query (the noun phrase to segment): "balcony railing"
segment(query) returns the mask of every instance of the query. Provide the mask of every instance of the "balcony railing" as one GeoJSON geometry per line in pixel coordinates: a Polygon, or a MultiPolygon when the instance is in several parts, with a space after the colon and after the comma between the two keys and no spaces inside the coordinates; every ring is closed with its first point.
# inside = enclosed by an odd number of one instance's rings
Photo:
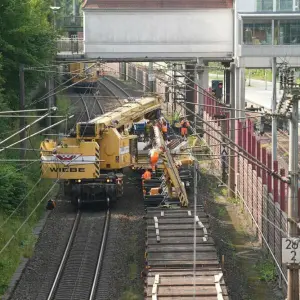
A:
{"type": "Polygon", "coordinates": [[[82,54],[84,51],[84,44],[83,39],[75,38],[59,38],[61,39],[57,40],[57,47],[58,53],[63,53],[63,52],[75,54],[82,54]]]}
{"type": "Polygon", "coordinates": [[[57,27],[62,28],[82,28],[83,26],[83,17],[79,16],[72,16],[68,17],[58,18],[56,22],[57,22],[57,27]]]}

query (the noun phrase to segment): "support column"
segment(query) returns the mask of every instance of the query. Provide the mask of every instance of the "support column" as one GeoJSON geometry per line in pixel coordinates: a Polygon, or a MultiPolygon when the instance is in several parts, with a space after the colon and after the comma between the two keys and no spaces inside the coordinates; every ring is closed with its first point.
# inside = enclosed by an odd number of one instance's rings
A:
{"type": "MultiPolygon", "coordinates": [[[[20,92],[20,110],[24,110],[25,108],[25,87],[24,70],[24,66],[22,63],[19,68],[19,74],[20,92]]],[[[21,116],[20,121],[20,125],[19,123],[20,130],[24,128],[25,126],[25,118],[22,118],[21,116]]],[[[20,140],[24,139],[26,136],[26,132],[24,131],[23,130],[20,134],[20,140]]],[[[26,150],[21,150],[21,159],[24,159],[25,155],[25,151],[26,150]]],[[[26,146],[26,141],[22,141],[24,142],[21,142],[21,148],[24,149],[26,146]]]]}
{"type": "MultiPolygon", "coordinates": [[[[196,96],[195,83],[194,85],[195,79],[195,74],[194,69],[195,71],[196,65],[194,64],[186,64],[186,98],[187,104],[186,102],[186,107],[196,113],[197,113],[198,109],[197,109],[196,105],[190,103],[195,103],[196,101],[196,96]]],[[[190,115],[191,114],[187,112],[188,118],[189,121],[193,123],[194,121],[194,116],[190,115]]]]}
{"type": "Polygon", "coordinates": [[[126,81],[127,73],[127,69],[126,62],[122,62],[124,63],[121,63],[122,69],[121,67],[122,70],[121,79],[125,81],[126,81]]]}
{"type": "MultiPolygon", "coordinates": [[[[240,68],[240,98],[238,102],[239,102],[238,106],[239,112],[238,110],[238,114],[236,117],[240,118],[245,117],[245,91],[246,81],[245,72],[245,68],[240,68]]],[[[236,105],[237,107],[237,104],[236,105]]]]}
{"type": "Polygon", "coordinates": [[[224,73],[224,77],[225,85],[224,83],[225,91],[225,102],[226,104],[230,104],[230,85],[231,87],[230,78],[230,70],[225,70],[224,73]]]}
{"type": "MultiPolygon", "coordinates": [[[[295,220],[298,220],[298,154],[298,130],[299,110],[298,112],[299,104],[298,106],[299,96],[294,96],[292,109],[292,113],[290,121],[290,129],[289,152],[289,171],[290,181],[288,193],[288,235],[292,238],[297,238],[298,234],[297,224],[296,224],[295,220]]],[[[299,300],[299,264],[295,263],[288,266],[288,285],[287,300],[299,300]]]]}
{"type": "Polygon", "coordinates": [[[150,93],[153,93],[154,91],[154,81],[153,66],[153,62],[149,62],[148,69],[148,77],[149,85],[150,93]]]}
{"type": "MultiPolygon", "coordinates": [[[[231,82],[230,91],[231,91],[230,96],[230,106],[231,108],[236,108],[236,103],[238,103],[239,97],[239,93],[240,81],[239,83],[240,75],[240,69],[235,67],[237,66],[233,62],[231,65],[231,73],[230,84],[231,82]]],[[[235,197],[235,157],[233,156],[237,154],[231,149],[229,151],[229,163],[228,170],[229,174],[228,181],[228,196],[231,197],[235,197]]],[[[231,142],[232,140],[231,148],[235,148],[234,147],[235,137],[235,118],[237,114],[238,113],[234,111],[236,110],[231,109],[230,112],[230,128],[229,135],[231,142]]]]}
{"type": "MultiPolygon", "coordinates": [[[[276,77],[277,69],[276,62],[276,58],[275,56],[272,60],[272,113],[275,113],[276,109],[276,100],[277,102],[276,95],[276,77]]],[[[277,160],[277,118],[273,116],[272,119],[272,159],[273,161],[277,160]]]]}
{"type": "MultiPolygon", "coordinates": [[[[54,78],[52,77],[50,77],[47,82],[48,84],[48,94],[49,92],[48,101],[48,108],[50,111],[50,108],[54,106],[54,96],[52,95],[54,92],[54,78]]],[[[48,117],[48,126],[51,126],[52,124],[52,119],[50,114],[48,117]]]]}

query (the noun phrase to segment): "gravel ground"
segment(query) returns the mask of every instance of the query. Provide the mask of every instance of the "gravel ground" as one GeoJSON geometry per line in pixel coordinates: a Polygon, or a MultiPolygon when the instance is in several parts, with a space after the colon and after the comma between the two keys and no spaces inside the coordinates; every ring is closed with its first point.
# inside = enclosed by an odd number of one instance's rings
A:
{"type": "Polygon", "coordinates": [[[126,299],[130,300],[139,299],[143,299],[143,283],[140,277],[144,264],[145,238],[145,223],[143,217],[145,213],[142,197],[142,193],[140,187],[139,176],[129,171],[125,173],[124,185],[125,187],[123,199],[116,204],[112,210],[109,233],[105,253],[104,262],[99,280],[96,300],[107,300],[126,299]]]}
{"type": "Polygon", "coordinates": [[[21,300],[44,299],[40,297],[44,295],[49,291],[51,283],[54,279],[54,274],[57,269],[64,251],[65,246],[67,242],[74,219],[76,215],[73,207],[71,207],[69,203],[62,202],[58,202],[57,208],[52,212],[50,214],[46,222],[45,226],[38,239],[33,256],[29,261],[17,286],[10,299],[13,300],[21,300]]]}

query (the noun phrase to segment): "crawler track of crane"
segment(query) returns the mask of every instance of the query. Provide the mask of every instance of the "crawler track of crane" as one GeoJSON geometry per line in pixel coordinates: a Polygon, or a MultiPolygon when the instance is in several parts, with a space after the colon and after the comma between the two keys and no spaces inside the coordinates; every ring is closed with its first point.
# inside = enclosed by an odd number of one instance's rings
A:
{"type": "Polygon", "coordinates": [[[73,226],[66,248],[51,289],[46,300],[56,299],[54,300],[66,300],[70,299],[91,300],[95,299],[98,280],[101,270],[109,227],[110,219],[110,211],[108,208],[107,211],[102,213],[96,212],[84,212],[78,211],[73,226]]]}

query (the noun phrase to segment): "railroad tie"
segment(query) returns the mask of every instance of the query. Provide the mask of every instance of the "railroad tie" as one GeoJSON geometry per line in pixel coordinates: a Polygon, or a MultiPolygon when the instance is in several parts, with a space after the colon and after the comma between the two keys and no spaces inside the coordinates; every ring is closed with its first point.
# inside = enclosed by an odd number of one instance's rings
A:
{"type": "Polygon", "coordinates": [[[207,230],[201,221],[200,221],[198,216],[195,216],[195,221],[203,231],[204,235],[203,240],[205,243],[208,239],[208,232],[207,230]]]}
{"type": "Polygon", "coordinates": [[[222,289],[220,283],[220,282],[223,277],[223,273],[219,273],[219,274],[214,276],[215,281],[214,279],[215,286],[217,293],[217,300],[224,300],[222,293],[222,289]]]}
{"type": "Polygon", "coordinates": [[[156,274],[155,276],[153,285],[152,290],[152,300],[157,300],[158,285],[159,283],[159,274],[156,274]]]}
{"type": "Polygon", "coordinates": [[[158,218],[156,217],[154,217],[155,226],[156,234],[156,238],[158,244],[160,241],[160,237],[158,225],[158,218]]]}

